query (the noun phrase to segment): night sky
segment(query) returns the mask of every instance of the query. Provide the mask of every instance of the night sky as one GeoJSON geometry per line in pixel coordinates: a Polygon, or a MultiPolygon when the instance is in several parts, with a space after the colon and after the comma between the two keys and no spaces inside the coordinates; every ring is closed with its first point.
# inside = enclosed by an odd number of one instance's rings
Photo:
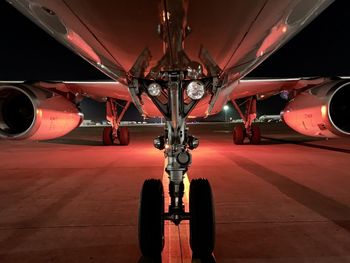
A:
{"type": "MultiPolygon", "coordinates": [[[[108,78],[82,59],[64,47],[4,1],[0,1],[0,30],[1,34],[0,43],[0,80],[100,80],[108,78]]],[[[349,16],[350,0],[336,0],[333,4],[293,39],[267,60],[248,76],[253,77],[289,77],[312,76],[350,76],[350,21],[349,16]]],[[[278,114],[285,102],[277,97],[259,103],[258,108],[259,114],[278,114]]],[[[82,104],[87,119],[102,119],[104,108],[101,103],[93,103],[89,101],[82,104]]],[[[137,111],[133,108],[128,112],[126,119],[137,119],[137,111]]],[[[231,110],[230,115],[235,116],[231,110]]]]}

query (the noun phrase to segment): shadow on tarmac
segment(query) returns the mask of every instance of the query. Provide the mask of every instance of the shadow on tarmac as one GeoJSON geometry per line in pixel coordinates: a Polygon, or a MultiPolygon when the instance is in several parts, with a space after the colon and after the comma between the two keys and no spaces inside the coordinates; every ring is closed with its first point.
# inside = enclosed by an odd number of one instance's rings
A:
{"type": "Polygon", "coordinates": [[[47,141],[43,141],[46,143],[55,144],[74,145],[89,146],[103,146],[103,145],[102,141],[96,141],[84,139],[70,139],[63,138],[59,139],[51,140],[47,141]]]}
{"type": "Polygon", "coordinates": [[[323,141],[325,139],[312,139],[306,140],[308,139],[300,140],[281,139],[266,137],[262,137],[267,140],[262,141],[262,144],[266,144],[263,142],[276,142],[276,144],[294,144],[312,148],[322,149],[325,150],[338,152],[350,154],[350,150],[348,149],[343,149],[329,146],[313,144],[309,142],[319,141],[323,141]]]}
{"type": "Polygon", "coordinates": [[[230,158],[239,166],[243,169],[251,173],[274,186],[282,193],[326,218],[347,231],[350,232],[350,221],[341,219],[345,218],[350,218],[350,207],[332,198],[290,179],[282,174],[276,172],[262,165],[242,156],[232,155],[228,158],[230,158]]]}

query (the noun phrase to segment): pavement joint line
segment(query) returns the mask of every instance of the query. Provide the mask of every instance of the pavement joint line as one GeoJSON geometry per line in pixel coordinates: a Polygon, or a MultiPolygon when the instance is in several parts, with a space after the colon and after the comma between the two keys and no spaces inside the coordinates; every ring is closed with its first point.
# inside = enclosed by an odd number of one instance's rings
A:
{"type": "Polygon", "coordinates": [[[181,237],[181,232],[179,224],[177,227],[178,231],[179,244],[180,248],[181,262],[183,263],[184,258],[183,255],[183,251],[181,250],[183,250],[182,246],[181,237]]]}
{"type": "MultiPolygon", "coordinates": [[[[299,223],[333,223],[332,221],[328,220],[314,220],[316,221],[310,220],[297,220],[295,221],[238,221],[220,222],[216,222],[216,225],[235,224],[275,224],[282,224],[299,223]]],[[[348,220],[339,220],[342,221],[349,221],[350,223],[350,219],[348,220]]]]}
{"type": "MultiPolygon", "coordinates": [[[[186,250],[184,246],[189,245],[189,241],[188,236],[182,233],[181,228],[186,229],[188,228],[189,222],[183,220],[180,225],[175,227],[172,222],[168,222],[168,230],[169,232],[166,238],[166,245],[168,248],[168,256],[166,259],[168,263],[174,262],[178,262],[179,259],[181,263],[182,262],[187,262],[189,257],[190,259],[192,255],[187,255],[186,250]],[[178,242],[177,246],[176,248],[173,243],[177,244],[177,242],[172,242],[172,237],[175,237],[175,235],[178,242]],[[172,258],[174,251],[178,251],[179,255],[175,255],[181,258],[175,258],[177,257],[172,258]],[[173,233],[176,231],[178,233],[173,233]],[[186,240],[186,242],[183,241],[186,240]]],[[[185,209],[189,207],[188,205],[189,197],[189,186],[190,182],[189,182],[187,174],[185,174],[184,182],[184,186],[185,190],[183,201],[184,201],[185,209]]],[[[162,180],[165,193],[169,193],[169,177],[165,170],[165,168],[167,165],[167,158],[164,162],[164,170],[162,180]]],[[[165,194],[165,202],[165,206],[168,206],[170,202],[169,194],[165,194]]],[[[164,250],[162,254],[164,258],[165,256],[164,250]]]]}
{"type": "MultiPolygon", "coordinates": [[[[170,227],[173,225],[172,222],[169,222],[168,227],[169,232],[166,241],[167,241],[166,246],[168,246],[168,257],[166,258],[168,263],[177,262],[182,262],[180,263],[188,262],[192,260],[192,255],[189,243],[189,221],[181,221],[181,224],[175,227],[170,227]],[[179,249],[180,258],[172,258],[173,251],[172,247],[174,247],[171,241],[171,237],[175,235],[177,236],[179,248],[174,248],[175,251],[179,249]],[[173,233],[175,228],[178,233],[173,233]]],[[[184,176],[184,191],[183,202],[185,206],[185,211],[189,212],[189,195],[190,183],[188,174],[186,173],[184,176]]],[[[163,176],[162,179],[164,190],[164,192],[168,192],[169,177],[164,168],[163,176]]],[[[169,195],[165,195],[165,205],[167,206],[169,203],[169,195]]],[[[164,161],[164,166],[165,168],[167,164],[167,160],[164,161]]],[[[163,250],[162,256],[165,257],[164,252],[163,250]]],[[[214,252],[212,255],[215,258],[214,252]]]]}
{"type": "Polygon", "coordinates": [[[105,224],[103,225],[69,225],[51,226],[35,226],[11,227],[0,227],[0,231],[4,230],[23,229],[23,230],[28,229],[49,229],[68,228],[79,228],[98,227],[136,227],[136,224],[105,224]]]}

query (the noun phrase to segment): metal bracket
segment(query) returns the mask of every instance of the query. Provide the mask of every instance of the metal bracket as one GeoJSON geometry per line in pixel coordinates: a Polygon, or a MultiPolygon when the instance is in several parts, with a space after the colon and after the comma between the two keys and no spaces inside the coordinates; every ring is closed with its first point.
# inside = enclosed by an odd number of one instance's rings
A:
{"type": "Polygon", "coordinates": [[[173,222],[175,225],[179,225],[181,221],[186,220],[190,220],[190,213],[186,212],[181,212],[183,213],[164,213],[163,216],[164,220],[168,220],[173,222]]]}
{"type": "Polygon", "coordinates": [[[218,76],[220,75],[222,71],[212,58],[208,50],[207,50],[202,46],[201,45],[199,53],[199,57],[201,61],[211,76],[218,76]]]}
{"type": "Polygon", "coordinates": [[[140,95],[139,88],[139,84],[138,79],[134,78],[133,78],[130,85],[129,86],[129,90],[131,97],[132,100],[135,106],[141,115],[143,115],[142,102],[140,95]]]}
{"type": "Polygon", "coordinates": [[[140,78],[144,76],[145,71],[149,65],[149,63],[152,57],[150,50],[146,47],[139,56],[133,66],[129,72],[130,75],[134,77],[140,78]]]}
{"type": "Polygon", "coordinates": [[[213,94],[209,103],[208,109],[208,113],[210,114],[219,96],[221,91],[225,86],[225,85],[227,78],[225,74],[224,77],[224,78],[220,80],[218,77],[214,77],[212,83],[212,92],[213,94]]]}

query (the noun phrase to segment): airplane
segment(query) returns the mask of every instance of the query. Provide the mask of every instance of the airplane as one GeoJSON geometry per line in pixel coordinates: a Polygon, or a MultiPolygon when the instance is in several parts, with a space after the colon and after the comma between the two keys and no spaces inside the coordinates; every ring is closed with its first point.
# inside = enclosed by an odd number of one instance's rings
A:
{"type": "Polygon", "coordinates": [[[165,169],[170,179],[169,189],[170,203],[166,212],[162,182],[157,179],[149,179],[144,182],[141,192],[138,223],[140,251],[146,256],[155,256],[161,253],[164,245],[164,221],[168,220],[177,225],[188,219],[190,223],[190,244],[193,254],[202,257],[212,254],[215,246],[215,212],[209,180],[203,179],[193,179],[190,185],[189,212],[185,212],[183,200],[184,190],[184,175],[189,169],[192,159],[191,151],[199,147],[199,140],[190,133],[185,121],[192,117],[204,117],[219,113],[226,102],[231,101],[243,120],[243,124],[235,125],[232,135],[234,144],[244,144],[247,139],[252,144],[260,144],[261,134],[259,127],[255,125],[257,101],[278,94],[290,100],[282,114],[285,123],[298,132],[310,136],[330,138],[350,135],[349,113],[350,83],[347,78],[328,77],[278,79],[247,79],[247,75],[309,23],[331,4],[334,0],[233,0],[229,1],[183,0],[121,1],[113,0],[6,0],[13,6],[65,46],[75,52],[113,80],[108,82],[12,81],[0,82],[0,138],[19,140],[47,140],[62,136],[79,126],[83,119],[78,105],[84,97],[106,102],[106,118],[112,125],[103,129],[102,140],[105,145],[128,145],[130,141],[128,128],[120,125],[122,117],[132,102],[141,114],[148,117],[165,117],[164,132],[153,141],[154,147],[164,152],[167,164],[165,169]],[[116,100],[123,100],[122,111],[118,112],[116,100]]]}
{"type": "Polygon", "coordinates": [[[263,115],[259,117],[258,120],[260,122],[277,122],[281,121],[281,116],[279,115],[263,115]]]}

